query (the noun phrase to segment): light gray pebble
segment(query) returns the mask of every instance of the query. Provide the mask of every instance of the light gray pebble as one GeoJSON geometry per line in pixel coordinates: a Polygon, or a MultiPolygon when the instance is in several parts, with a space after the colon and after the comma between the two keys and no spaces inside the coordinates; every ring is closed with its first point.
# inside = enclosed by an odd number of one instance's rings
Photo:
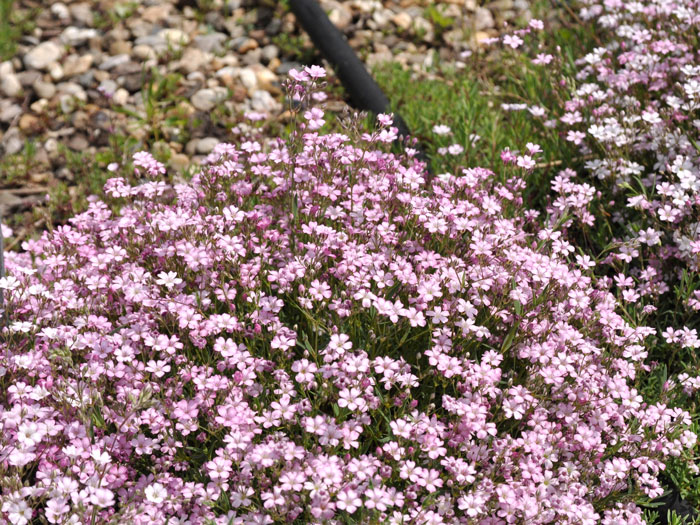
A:
{"type": "Polygon", "coordinates": [[[5,96],[13,98],[19,94],[22,90],[22,86],[16,75],[12,74],[5,74],[0,79],[0,90],[5,96]]]}
{"type": "Polygon", "coordinates": [[[129,96],[129,92],[123,88],[117,89],[112,98],[113,102],[121,107],[127,103],[129,96]]]}
{"type": "Polygon", "coordinates": [[[207,137],[205,138],[199,139],[196,145],[196,152],[202,154],[207,154],[211,152],[214,148],[220,141],[217,137],[207,137]]]}
{"type": "Polygon", "coordinates": [[[20,105],[14,103],[8,99],[2,99],[0,102],[0,122],[6,123],[10,122],[22,113],[22,109],[20,105]]]}
{"type": "Polygon", "coordinates": [[[84,2],[86,3],[73,4],[69,7],[72,17],[83,26],[91,27],[94,21],[93,12],[94,7],[90,3],[84,2]]]}
{"type": "Polygon", "coordinates": [[[270,44],[263,47],[261,51],[263,59],[269,62],[273,59],[279,57],[279,50],[277,46],[270,44]]]}
{"type": "Polygon", "coordinates": [[[43,81],[42,79],[39,79],[34,82],[32,86],[37,95],[41,98],[48,99],[54,96],[56,92],[56,88],[54,84],[50,82],[43,81]]]}
{"type": "Polygon", "coordinates": [[[80,28],[73,26],[68,26],[62,33],[59,38],[62,43],[72,46],[79,46],[85,43],[91,38],[95,38],[98,34],[95,29],[87,28],[80,28]]]}
{"type": "Polygon", "coordinates": [[[106,58],[100,65],[98,69],[105,71],[112,69],[122,64],[124,64],[130,61],[130,57],[127,53],[106,58]]]}
{"type": "Polygon", "coordinates": [[[191,98],[192,105],[197,109],[201,111],[209,111],[228,97],[228,89],[221,87],[216,87],[214,88],[207,88],[197,91],[191,98]]]}
{"type": "Polygon", "coordinates": [[[193,43],[194,47],[202,51],[210,53],[219,53],[224,51],[225,42],[228,40],[228,35],[218,32],[195,36],[193,43]]]}
{"type": "Polygon", "coordinates": [[[66,5],[60,2],[52,3],[50,10],[52,14],[56,17],[61,20],[66,20],[70,19],[70,12],[66,6],[66,5]]]}
{"type": "Polygon", "coordinates": [[[495,22],[492,14],[490,10],[482,7],[477,7],[473,20],[474,26],[475,31],[482,31],[486,29],[491,29],[495,27],[495,22]]]}
{"type": "Polygon", "coordinates": [[[13,155],[20,152],[24,145],[24,141],[22,138],[18,128],[13,127],[8,130],[3,137],[1,141],[6,155],[13,155]]]}
{"type": "Polygon", "coordinates": [[[24,63],[27,68],[32,69],[44,69],[61,58],[63,55],[63,49],[54,42],[52,41],[47,41],[39,44],[24,55],[24,63]]]}
{"type": "Polygon", "coordinates": [[[266,112],[270,113],[280,109],[280,103],[273,98],[267,91],[257,90],[252,95],[250,101],[250,106],[252,110],[260,112],[266,112]]]}

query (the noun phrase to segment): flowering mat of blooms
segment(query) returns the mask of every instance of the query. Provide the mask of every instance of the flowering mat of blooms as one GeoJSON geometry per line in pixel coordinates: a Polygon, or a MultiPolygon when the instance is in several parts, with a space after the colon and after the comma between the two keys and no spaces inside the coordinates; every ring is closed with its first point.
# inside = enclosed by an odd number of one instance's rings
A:
{"type": "MultiPolygon", "coordinates": [[[[610,0],[585,5],[578,15],[607,36],[594,51],[575,60],[576,71],[551,87],[561,95],[561,108],[545,108],[560,132],[587,160],[580,173],[563,163],[546,199],[535,207],[523,199],[543,149],[535,141],[501,151],[502,171],[463,164],[428,181],[413,149],[391,152],[396,132],[390,115],[380,115],[373,133],[349,125],[344,133],[324,131],[324,69],[314,66],[292,71],[286,88],[296,111],[293,130],[284,138],[268,137],[218,145],[189,182],[165,184],[165,167],[145,150],[132,159],[141,181],[132,183],[116,172],[85,212],[6,256],[7,276],[0,281],[8,314],[0,345],[0,520],[5,523],[156,524],[386,523],[393,524],[642,524],[653,516],[653,503],[674,480],[690,504],[698,504],[697,435],[699,269],[700,141],[699,3],[694,0],[629,2],[610,0]]],[[[562,57],[537,51],[543,23],[536,21],[493,42],[546,68],[562,67],[562,57]]],[[[449,137],[451,129],[436,122],[435,134],[449,137]]],[[[450,155],[462,146],[451,143],[442,153],[450,155]]]]}

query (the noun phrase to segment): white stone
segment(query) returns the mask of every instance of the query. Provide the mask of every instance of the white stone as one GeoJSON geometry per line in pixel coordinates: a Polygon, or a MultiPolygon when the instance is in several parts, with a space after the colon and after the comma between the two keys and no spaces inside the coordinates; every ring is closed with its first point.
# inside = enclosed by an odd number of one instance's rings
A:
{"type": "Polygon", "coordinates": [[[64,94],[59,97],[59,106],[63,114],[70,114],[75,110],[76,104],[74,97],[68,94],[64,94]]]}
{"type": "Polygon", "coordinates": [[[53,62],[47,67],[49,74],[54,81],[58,81],[62,79],[64,75],[64,71],[61,65],[57,62],[53,62]]]}
{"type": "Polygon", "coordinates": [[[322,2],[322,6],[328,14],[329,19],[338,29],[342,30],[348,27],[352,21],[353,16],[350,10],[340,2],[333,0],[326,0],[322,2]]]}
{"type": "Polygon", "coordinates": [[[169,43],[172,47],[177,47],[181,45],[188,45],[190,41],[189,36],[183,31],[178,29],[172,28],[168,28],[161,30],[157,35],[162,38],[165,42],[169,43]]]}
{"type": "Polygon", "coordinates": [[[199,140],[196,145],[196,152],[202,154],[207,154],[211,152],[214,148],[220,141],[218,138],[212,137],[206,137],[199,140]]]}
{"type": "Polygon", "coordinates": [[[259,90],[253,93],[251,98],[250,105],[251,109],[255,111],[271,113],[280,109],[281,105],[267,91],[259,90]]]}
{"type": "Polygon", "coordinates": [[[95,29],[87,28],[80,28],[73,26],[68,26],[62,33],[60,37],[62,43],[72,46],[79,46],[98,35],[97,31],[95,29]]]}
{"type": "Polygon", "coordinates": [[[100,65],[99,68],[101,70],[109,70],[114,68],[122,64],[129,62],[130,58],[128,54],[121,54],[106,58],[100,65]]]}
{"type": "Polygon", "coordinates": [[[60,2],[52,4],[50,10],[53,15],[62,20],[66,20],[70,18],[70,13],[66,5],[60,2]]]}
{"type": "Polygon", "coordinates": [[[16,75],[12,74],[3,75],[0,79],[0,91],[6,96],[11,98],[17,96],[22,90],[22,86],[16,75]]]}
{"type": "Polygon", "coordinates": [[[412,18],[407,12],[403,11],[393,16],[391,20],[395,25],[401,29],[406,30],[410,29],[412,22],[412,18]]]}
{"type": "Polygon", "coordinates": [[[38,45],[24,55],[24,64],[29,69],[45,69],[52,63],[60,59],[63,55],[63,49],[55,43],[51,41],[46,41],[38,45]]]}
{"type": "Polygon", "coordinates": [[[474,19],[474,31],[482,31],[486,29],[491,29],[495,26],[495,22],[491,11],[487,9],[482,7],[478,7],[475,12],[474,19]]]}
{"type": "Polygon", "coordinates": [[[41,98],[46,99],[50,99],[56,92],[56,88],[54,84],[50,82],[46,82],[40,79],[33,83],[33,88],[37,95],[41,98]]]}
{"type": "Polygon", "coordinates": [[[129,92],[124,88],[120,88],[113,94],[112,100],[116,105],[122,106],[126,104],[128,100],[129,96],[129,92]]]}
{"type": "Polygon", "coordinates": [[[157,59],[157,54],[156,50],[149,46],[144,44],[138,44],[131,50],[134,57],[142,60],[157,59]]]}
{"type": "Polygon", "coordinates": [[[255,72],[252,68],[248,67],[244,67],[239,70],[238,74],[240,80],[242,84],[248,91],[250,93],[254,92],[258,86],[258,78],[255,72]]]}
{"type": "Polygon", "coordinates": [[[192,97],[191,101],[193,106],[200,111],[210,111],[218,104],[222,102],[227,98],[228,90],[222,87],[216,87],[214,88],[207,88],[197,91],[192,97]]]}
{"type": "Polygon", "coordinates": [[[9,74],[14,74],[14,69],[11,61],[8,61],[10,60],[0,63],[0,76],[11,75],[9,74]]]}

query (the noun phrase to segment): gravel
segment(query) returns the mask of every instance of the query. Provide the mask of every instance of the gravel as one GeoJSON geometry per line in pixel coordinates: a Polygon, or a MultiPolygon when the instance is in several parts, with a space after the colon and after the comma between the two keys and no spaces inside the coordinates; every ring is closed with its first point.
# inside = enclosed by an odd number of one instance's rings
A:
{"type": "MultiPolygon", "coordinates": [[[[34,140],[37,147],[36,179],[62,179],[71,183],[74,178],[57,149],[59,142],[76,151],[91,155],[108,146],[108,138],[119,134],[136,139],[142,148],[153,148],[148,137],[159,136],[158,151],[163,153],[170,169],[181,172],[190,164],[210,152],[217,143],[232,139],[230,129],[238,123],[240,112],[257,111],[277,120],[284,111],[282,83],[290,69],[303,67],[298,57],[309,55],[310,39],[298,28],[292,15],[262,7],[254,0],[210,0],[210,12],[198,12],[190,6],[197,2],[174,0],[134,2],[63,2],[18,0],[15,4],[20,10],[40,5],[34,31],[20,40],[14,59],[0,63],[0,150],[6,155],[20,152],[28,138],[34,140]],[[164,82],[163,100],[156,101],[163,114],[157,130],[148,130],[144,124],[149,81],[156,90],[164,82]],[[213,121],[212,114],[218,107],[222,121],[213,121]]],[[[461,52],[476,49],[484,39],[495,36],[503,23],[531,18],[527,0],[495,0],[480,8],[475,0],[436,0],[429,3],[454,22],[449,28],[435,28],[425,11],[425,0],[320,0],[331,20],[344,33],[349,42],[370,66],[390,59],[418,72],[431,63],[436,50],[441,59],[459,66],[461,52]]],[[[345,108],[343,101],[329,100],[328,108],[345,108]]]]}

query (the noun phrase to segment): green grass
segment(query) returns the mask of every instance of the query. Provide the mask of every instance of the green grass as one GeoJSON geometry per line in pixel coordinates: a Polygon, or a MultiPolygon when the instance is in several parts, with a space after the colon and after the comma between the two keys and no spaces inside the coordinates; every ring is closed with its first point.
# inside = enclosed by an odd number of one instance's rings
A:
{"type": "Polygon", "coordinates": [[[22,36],[31,32],[34,27],[34,19],[37,9],[27,10],[22,10],[14,8],[14,0],[0,0],[0,61],[8,60],[14,56],[17,44],[22,36]]]}

